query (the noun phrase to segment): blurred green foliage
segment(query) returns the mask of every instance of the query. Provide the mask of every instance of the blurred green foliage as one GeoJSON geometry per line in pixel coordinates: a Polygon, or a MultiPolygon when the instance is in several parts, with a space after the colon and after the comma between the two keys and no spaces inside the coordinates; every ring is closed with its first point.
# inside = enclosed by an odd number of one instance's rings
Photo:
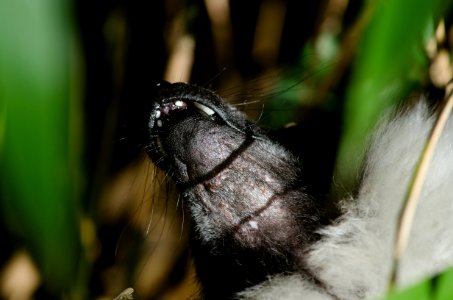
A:
{"type": "Polygon", "coordinates": [[[77,281],[81,250],[79,228],[80,209],[79,204],[80,189],[77,185],[77,174],[80,170],[80,140],[70,124],[81,124],[76,120],[71,120],[71,116],[78,116],[71,110],[79,105],[71,89],[74,85],[74,71],[71,67],[71,53],[73,53],[74,33],[71,25],[70,2],[57,0],[0,0],[0,161],[1,211],[3,224],[21,240],[30,249],[42,273],[46,288],[56,295],[69,294],[77,281]]]}

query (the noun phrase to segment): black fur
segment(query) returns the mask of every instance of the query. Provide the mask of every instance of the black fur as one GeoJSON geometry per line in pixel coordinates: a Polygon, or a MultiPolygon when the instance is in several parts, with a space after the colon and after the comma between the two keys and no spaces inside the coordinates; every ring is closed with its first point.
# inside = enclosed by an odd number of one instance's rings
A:
{"type": "Polygon", "coordinates": [[[171,84],[163,82],[159,84],[150,119],[148,154],[155,163],[169,174],[178,186],[192,217],[191,245],[198,275],[203,287],[202,296],[213,299],[230,298],[236,292],[265,280],[269,275],[297,271],[317,282],[304,263],[304,250],[318,238],[315,232],[321,221],[320,206],[304,192],[300,164],[295,157],[281,146],[270,140],[265,133],[232,106],[226,104],[215,94],[209,90],[192,85],[180,83],[171,84]],[[193,103],[200,103],[215,112],[207,115],[193,103]]]}

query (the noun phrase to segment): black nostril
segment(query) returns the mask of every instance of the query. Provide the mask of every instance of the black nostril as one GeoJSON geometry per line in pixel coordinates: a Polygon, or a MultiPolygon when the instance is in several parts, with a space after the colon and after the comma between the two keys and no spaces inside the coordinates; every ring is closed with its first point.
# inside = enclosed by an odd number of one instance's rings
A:
{"type": "Polygon", "coordinates": [[[164,93],[170,89],[172,85],[172,84],[166,81],[162,80],[157,80],[152,87],[152,91],[154,95],[158,95],[164,93]]]}
{"type": "Polygon", "coordinates": [[[154,105],[154,103],[160,102],[171,94],[172,94],[173,88],[172,89],[172,84],[166,81],[162,80],[157,80],[159,81],[154,81],[152,85],[150,87],[150,96],[151,102],[150,100],[151,105],[154,105]]]}
{"type": "Polygon", "coordinates": [[[154,85],[154,89],[155,87],[156,91],[159,91],[163,89],[167,89],[171,87],[171,83],[167,81],[163,80],[161,80],[157,81],[154,85]]]}
{"type": "Polygon", "coordinates": [[[178,89],[177,84],[173,84],[167,81],[163,80],[157,80],[159,81],[155,81],[151,91],[151,97],[153,100],[153,102],[157,102],[161,101],[166,98],[175,95],[178,89]]]}
{"type": "Polygon", "coordinates": [[[168,82],[164,80],[159,80],[155,85],[156,88],[159,89],[163,88],[167,88],[171,86],[171,83],[168,82]]]}

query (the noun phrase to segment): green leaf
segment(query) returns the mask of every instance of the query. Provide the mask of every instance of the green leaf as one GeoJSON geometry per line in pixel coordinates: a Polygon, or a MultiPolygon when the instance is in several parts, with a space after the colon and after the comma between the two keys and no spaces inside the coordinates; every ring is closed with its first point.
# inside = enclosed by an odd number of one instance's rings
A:
{"type": "Polygon", "coordinates": [[[71,80],[70,57],[73,36],[67,12],[70,2],[57,0],[2,0],[0,4],[0,153],[1,175],[0,179],[2,220],[29,248],[41,271],[47,288],[57,294],[69,291],[76,280],[80,256],[79,211],[78,194],[75,184],[75,171],[73,167],[79,163],[75,149],[81,145],[70,132],[71,80]]]}
{"type": "Polygon", "coordinates": [[[435,295],[434,299],[437,300],[449,300],[453,299],[453,269],[449,269],[449,270],[445,272],[438,277],[436,281],[436,288],[434,294],[435,295]]]}
{"type": "Polygon", "coordinates": [[[428,300],[432,299],[431,296],[431,285],[429,280],[425,280],[420,283],[415,285],[411,287],[398,292],[391,293],[385,300],[428,300]]]}

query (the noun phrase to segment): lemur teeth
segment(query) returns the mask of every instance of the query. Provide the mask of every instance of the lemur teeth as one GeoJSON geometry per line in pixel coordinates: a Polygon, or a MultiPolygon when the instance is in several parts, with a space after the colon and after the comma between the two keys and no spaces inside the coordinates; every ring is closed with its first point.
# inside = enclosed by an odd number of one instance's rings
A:
{"type": "Polygon", "coordinates": [[[210,116],[211,115],[215,114],[215,112],[210,108],[206,106],[196,102],[194,102],[194,106],[198,108],[201,111],[210,116]]]}

